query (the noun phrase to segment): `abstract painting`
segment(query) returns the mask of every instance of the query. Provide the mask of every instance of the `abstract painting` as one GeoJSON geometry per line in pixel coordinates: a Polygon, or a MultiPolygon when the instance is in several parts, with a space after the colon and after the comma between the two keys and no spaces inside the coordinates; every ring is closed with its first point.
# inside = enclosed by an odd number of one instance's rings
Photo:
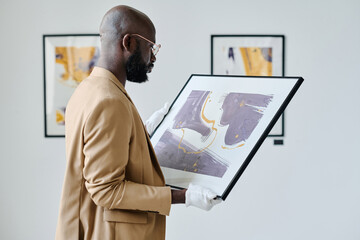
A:
{"type": "Polygon", "coordinates": [[[69,99],[75,89],[82,80],[89,76],[99,57],[100,51],[100,39],[98,34],[77,34],[73,35],[43,35],[44,70],[45,120],[45,137],[64,137],[64,131],[66,106],[69,99]]]}
{"type": "Polygon", "coordinates": [[[258,77],[236,76],[192,75],[173,103],[168,113],[151,137],[152,144],[168,185],[180,188],[186,188],[189,183],[199,184],[209,188],[225,199],[232,187],[245,169],[247,165],[278,119],[303,80],[298,77],[258,77]]]}
{"type": "MultiPolygon", "coordinates": [[[[284,76],[284,35],[211,35],[211,74],[218,75],[234,75],[257,76],[284,76]]],[[[282,115],[281,119],[274,127],[269,136],[284,136],[284,115],[282,115]]]]}
{"type": "Polygon", "coordinates": [[[210,91],[204,91],[192,90],[186,101],[174,118],[172,128],[166,130],[155,147],[156,153],[161,166],[207,175],[222,177],[228,168],[229,164],[212,150],[214,143],[221,142],[220,148],[230,150],[244,146],[247,140],[259,122],[262,116],[264,111],[272,99],[271,95],[252,94],[240,93],[223,93],[219,99],[212,97],[210,91]],[[212,102],[216,102],[220,105],[219,112],[212,116],[204,116],[208,106],[212,102]],[[201,142],[194,145],[186,138],[190,138],[198,133],[198,138],[201,142]],[[176,130],[180,130],[180,136],[176,135],[176,130]],[[221,131],[226,131],[223,135],[217,134],[221,131]],[[222,135],[223,139],[214,141],[222,135]]]}

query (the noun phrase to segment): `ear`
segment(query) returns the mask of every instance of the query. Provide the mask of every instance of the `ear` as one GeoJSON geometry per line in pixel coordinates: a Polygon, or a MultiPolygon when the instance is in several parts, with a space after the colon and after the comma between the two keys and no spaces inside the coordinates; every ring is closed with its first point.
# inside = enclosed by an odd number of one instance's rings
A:
{"type": "Polygon", "coordinates": [[[122,46],[124,50],[124,51],[133,52],[134,48],[135,50],[135,44],[134,46],[135,42],[133,38],[132,38],[130,34],[126,34],[123,38],[122,42],[122,46]]]}

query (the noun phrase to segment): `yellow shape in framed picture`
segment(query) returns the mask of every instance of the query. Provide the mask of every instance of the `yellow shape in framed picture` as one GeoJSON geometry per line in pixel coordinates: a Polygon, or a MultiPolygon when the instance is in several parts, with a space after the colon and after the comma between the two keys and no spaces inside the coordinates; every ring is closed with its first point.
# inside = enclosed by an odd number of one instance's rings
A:
{"type": "Polygon", "coordinates": [[[69,80],[70,79],[74,80],[79,83],[88,76],[92,70],[93,66],[92,62],[96,62],[94,60],[96,51],[96,47],[55,47],[56,61],[57,64],[61,64],[64,68],[64,72],[61,76],[63,81],[69,80]]]}
{"type": "Polygon", "coordinates": [[[244,65],[246,75],[251,76],[272,76],[272,48],[247,47],[246,48],[242,47],[241,46],[240,50],[244,65]]]}

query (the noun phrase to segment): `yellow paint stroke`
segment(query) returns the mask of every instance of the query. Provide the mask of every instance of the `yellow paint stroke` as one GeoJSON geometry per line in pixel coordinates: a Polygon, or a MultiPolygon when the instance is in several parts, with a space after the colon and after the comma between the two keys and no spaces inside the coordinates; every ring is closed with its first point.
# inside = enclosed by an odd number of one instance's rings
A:
{"type": "Polygon", "coordinates": [[[61,81],[65,81],[71,78],[79,84],[82,80],[89,76],[92,70],[92,68],[87,69],[83,69],[77,66],[82,64],[89,65],[90,61],[94,58],[96,51],[96,47],[90,46],[92,47],[55,47],[55,52],[56,56],[57,56],[55,60],[56,64],[63,65],[64,69],[64,74],[63,72],[61,81]]]}
{"type": "Polygon", "coordinates": [[[243,144],[245,143],[241,144],[233,148],[226,147],[222,145],[221,147],[222,149],[231,150],[244,146],[246,144],[243,144]]]}
{"type": "Polygon", "coordinates": [[[243,107],[245,104],[244,100],[242,100],[240,104],[240,107],[243,107]]]}
{"type": "Polygon", "coordinates": [[[244,62],[245,74],[249,76],[271,76],[272,74],[272,62],[267,61],[262,54],[261,49],[261,48],[254,47],[250,47],[246,48],[240,47],[240,52],[242,56],[243,62],[244,62]]]}
{"type": "Polygon", "coordinates": [[[202,152],[210,146],[212,145],[217,135],[217,133],[218,129],[214,127],[215,123],[215,120],[210,120],[206,118],[204,114],[204,110],[209,99],[211,93],[212,93],[211,91],[209,95],[208,95],[201,112],[201,118],[207,123],[213,124],[212,125],[212,130],[214,130],[216,132],[214,137],[212,141],[207,146],[200,150],[195,152],[190,152],[186,151],[186,149],[182,147],[181,146],[182,141],[184,137],[185,133],[184,129],[182,127],[181,129],[183,133],[183,134],[178,146],[179,149],[183,150],[184,153],[189,154],[198,154],[202,152]]]}
{"type": "Polygon", "coordinates": [[[58,110],[56,110],[56,123],[59,124],[63,124],[65,122],[65,118],[63,114],[58,110]]]}

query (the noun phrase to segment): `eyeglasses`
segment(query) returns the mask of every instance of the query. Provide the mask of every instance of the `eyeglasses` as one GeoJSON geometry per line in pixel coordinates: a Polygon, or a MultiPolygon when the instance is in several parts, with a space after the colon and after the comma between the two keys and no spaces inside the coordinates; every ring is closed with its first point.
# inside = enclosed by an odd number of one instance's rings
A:
{"type": "Polygon", "coordinates": [[[161,46],[161,44],[156,44],[153,42],[144,37],[139,34],[130,34],[133,35],[137,36],[141,38],[142,38],[142,39],[147,41],[152,44],[152,47],[151,47],[153,55],[156,56],[159,51],[159,50],[161,46]]]}

